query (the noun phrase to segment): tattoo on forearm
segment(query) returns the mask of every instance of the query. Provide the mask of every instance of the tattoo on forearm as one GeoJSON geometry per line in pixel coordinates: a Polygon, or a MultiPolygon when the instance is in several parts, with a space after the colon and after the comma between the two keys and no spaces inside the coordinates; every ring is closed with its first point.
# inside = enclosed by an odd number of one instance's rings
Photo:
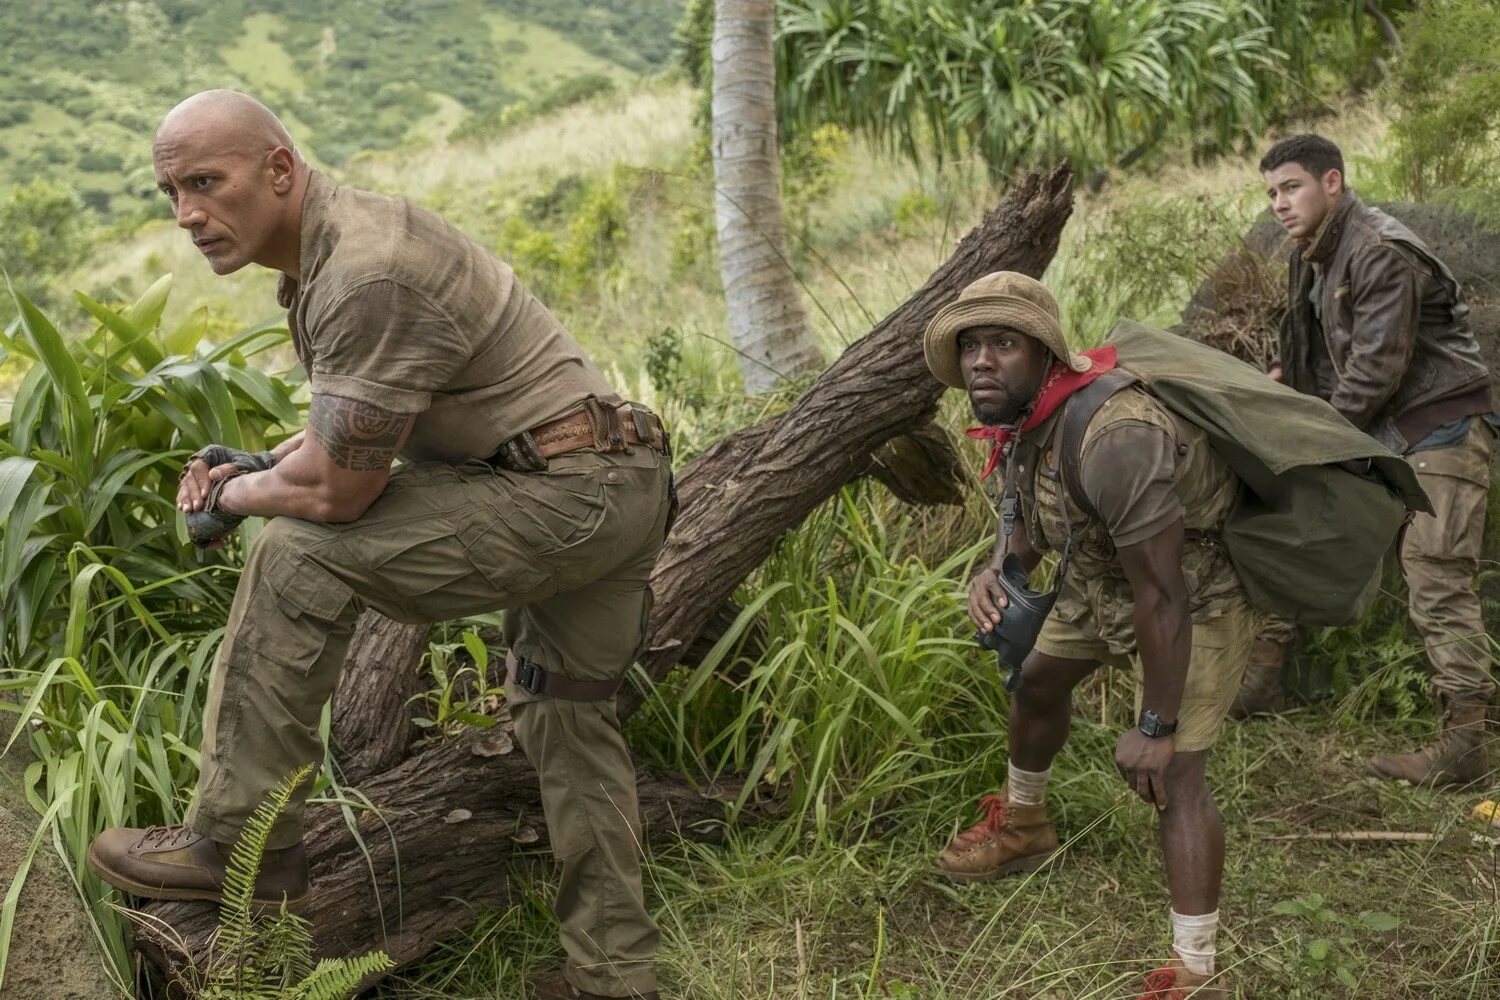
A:
{"type": "Polygon", "coordinates": [[[394,457],[414,416],[395,413],[367,403],[334,395],[314,394],[309,413],[309,423],[319,443],[339,467],[353,471],[378,471],[388,468],[394,457]]]}

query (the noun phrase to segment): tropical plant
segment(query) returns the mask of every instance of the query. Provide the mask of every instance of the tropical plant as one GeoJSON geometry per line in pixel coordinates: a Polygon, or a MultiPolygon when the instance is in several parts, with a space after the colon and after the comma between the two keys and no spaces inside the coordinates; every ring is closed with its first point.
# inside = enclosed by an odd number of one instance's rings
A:
{"type": "Polygon", "coordinates": [[[285,343],[287,332],[279,322],[253,326],[216,345],[205,340],[206,314],[199,311],[174,329],[161,327],[171,279],[163,277],[130,307],[114,308],[80,295],[77,300],[97,325],[69,339],[26,297],[11,289],[18,317],[0,339],[0,348],[31,365],[14,392],[8,419],[0,424],[0,671],[0,709],[18,716],[0,746],[7,750],[27,738],[38,760],[27,769],[27,789],[55,846],[75,873],[104,945],[123,976],[129,967],[124,925],[105,904],[106,889],[83,865],[89,841],[106,826],[139,826],[180,821],[186,790],[194,780],[209,671],[237,577],[235,555],[198,556],[185,541],[174,504],[178,473],[187,454],[210,441],[255,448],[302,422],[293,383],[251,369],[246,360],[285,343]]]}
{"type": "Polygon", "coordinates": [[[972,152],[982,158],[992,176],[1002,178],[1019,166],[1069,156],[1078,168],[1089,170],[1129,163],[1161,142],[1169,127],[1219,147],[1258,132],[1285,77],[1287,54],[1273,46],[1273,15],[1288,15],[1279,0],[1242,0],[1226,3],[1186,0],[781,0],[778,102],[783,123],[803,131],[830,121],[868,132],[888,148],[917,160],[932,152],[940,161],[972,152]]]}
{"type": "Polygon", "coordinates": [[[367,976],[390,969],[394,964],[383,951],[350,958],[326,959],[313,964],[310,925],[305,918],[287,910],[285,903],[269,915],[253,901],[254,890],[270,831],[278,815],[286,808],[295,789],[310,778],[315,766],[307,764],[276,785],[257,807],[235,845],[227,865],[219,930],[205,983],[197,984],[193,992],[203,1000],[345,1000],[367,976]]]}
{"type": "Polygon", "coordinates": [[[1442,0],[1425,5],[1404,22],[1407,45],[1388,86],[1388,94],[1397,112],[1390,131],[1395,141],[1390,165],[1398,192],[1413,199],[1449,201],[1500,222],[1500,105],[1500,58],[1492,42],[1500,30],[1500,8],[1488,0],[1442,0]]]}
{"type": "MultiPolygon", "coordinates": [[[[68,557],[92,560],[100,567],[86,576],[153,583],[152,600],[141,607],[174,615],[171,625],[222,623],[224,588],[206,583],[223,561],[194,568],[174,507],[178,473],[187,454],[209,442],[260,449],[277,426],[290,429],[302,423],[292,384],[248,367],[245,359],[285,343],[287,333],[280,319],[249,328],[218,345],[204,342],[208,313],[200,310],[173,331],[159,329],[171,282],[166,276],[127,309],[113,309],[79,293],[76,299],[98,324],[85,336],[68,341],[26,297],[11,289],[19,316],[0,341],[0,347],[31,364],[17,388],[0,432],[0,521],[6,528],[0,547],[0,652],[11,670],[33,669],[58,651],[50,642],[70,607],[58,599],[68,580],[57,572],[68,557]]],[[[102,578],[92,594],[106,589],[102,578]]]]}

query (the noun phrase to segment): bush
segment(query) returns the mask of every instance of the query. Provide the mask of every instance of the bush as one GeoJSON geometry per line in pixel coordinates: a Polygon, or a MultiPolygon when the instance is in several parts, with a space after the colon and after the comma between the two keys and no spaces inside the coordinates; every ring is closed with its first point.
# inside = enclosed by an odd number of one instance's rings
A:
{"type": "Polygon", "coordinates": [[[1096,346],[1119,318],[1126,317],[1162,326],[1176,322],[1177,310],[1237,243],[1248,222],[1235,208],[1205,197],[1169,196],[1140,199],[1104,216],[1080,216],[1064,234],[1064,244],[1047,271],[1048,283],[1057,296],[1070,342],[1086,347],[1096,346]]]}
{"type": "Polygon", "coordinates": [[[1500,7],[1489,0],[1437,0],[1423,5],[1405,21],[1406,49],[1387,87],[1387,96],[1397,113],[1390,132],[1394,142],[1390,176],[1411,199],[1448,201],[1500,222],[1500,58],[1493,43],[1500,34],[1500,7]]]}
{"type": "Polygon", "coordinates": [[[563,301],[579,295],[596,282],[614,280],[622,266],[621,253],[628,239],[628,217],[625,197],[617,180],[585,182],[573,176],[559,179],[550,195],[530,203],[524,217],[511,217],[504,223],[497,253],[510,262],[522,279],[546,301],[563,301]],[[566,218],[568,227],[562,232],[539,228],[526,220],[534,217],[539,224],[566,218]]]}
{"type": "MultiPolygon", "coordinates": [[[[41,178],[14,188],[0,205],[0,266],[16,286],[30,292],[38,301],[50,305],[56,297],[54,281],[75,265],[87,247],[92,227],[85,214],[83,203],[77,192],[62,184],[41,178]]],[[[0,295],[0,323],[14,315],[9,295],[0,295]]]]}

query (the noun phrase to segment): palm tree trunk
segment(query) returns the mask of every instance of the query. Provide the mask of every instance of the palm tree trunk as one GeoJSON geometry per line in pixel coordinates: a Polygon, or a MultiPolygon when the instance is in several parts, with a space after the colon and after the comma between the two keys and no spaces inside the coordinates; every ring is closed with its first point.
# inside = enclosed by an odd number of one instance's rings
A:
{"type": "Polygon", "coordinates": [[[809,328],[789,260],[779,185],[779,150],[774,100],[774,0],[715,0],[716,16],[712,47],[712,152],[716,183],[716,217],[721,272],[733,344],[740,354],[740,366],[748,393],[764,393],[784,377],[820,368],[823,360],[809,328]]]}

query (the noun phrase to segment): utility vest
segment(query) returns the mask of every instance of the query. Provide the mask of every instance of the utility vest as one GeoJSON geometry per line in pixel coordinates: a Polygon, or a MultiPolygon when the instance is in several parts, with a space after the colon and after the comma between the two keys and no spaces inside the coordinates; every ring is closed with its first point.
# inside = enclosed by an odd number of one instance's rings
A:
{"type": "MultiPolygon", "coordinates": [[[[1135,647],[1133,594],[1105,525],[1070,495],[1065,497],[1060,470],[1065,403],[1046,423],[1016,440],[1007,463],[1006,477],[1015,476],[1021,517],[1032,545],[1040,551],[1068,552],[1068,566],[1052,614],[1065,622],[1082,623],[1117,653],[1131,653],[1135,647]]],[[[1183,506],[1187,538],[1181,563],[1193,622],[1210,620],[1246,603],[1240,581],[1217,536],[1239,493],[1240,480],[1210,445],[1205,431],[1171,413],[1139,385],[1116,392],[1100,406],[1085,429],[1081,452],[1086,455],[1093,439],[1108,426],[1131,420],[1160,427],[1175,444],[1177,460],[1172,480],[1173,490],[1183,506]]],[[[1067,491],[1081,490],[1080,483],[1068,482],[1067,491]]]]}

